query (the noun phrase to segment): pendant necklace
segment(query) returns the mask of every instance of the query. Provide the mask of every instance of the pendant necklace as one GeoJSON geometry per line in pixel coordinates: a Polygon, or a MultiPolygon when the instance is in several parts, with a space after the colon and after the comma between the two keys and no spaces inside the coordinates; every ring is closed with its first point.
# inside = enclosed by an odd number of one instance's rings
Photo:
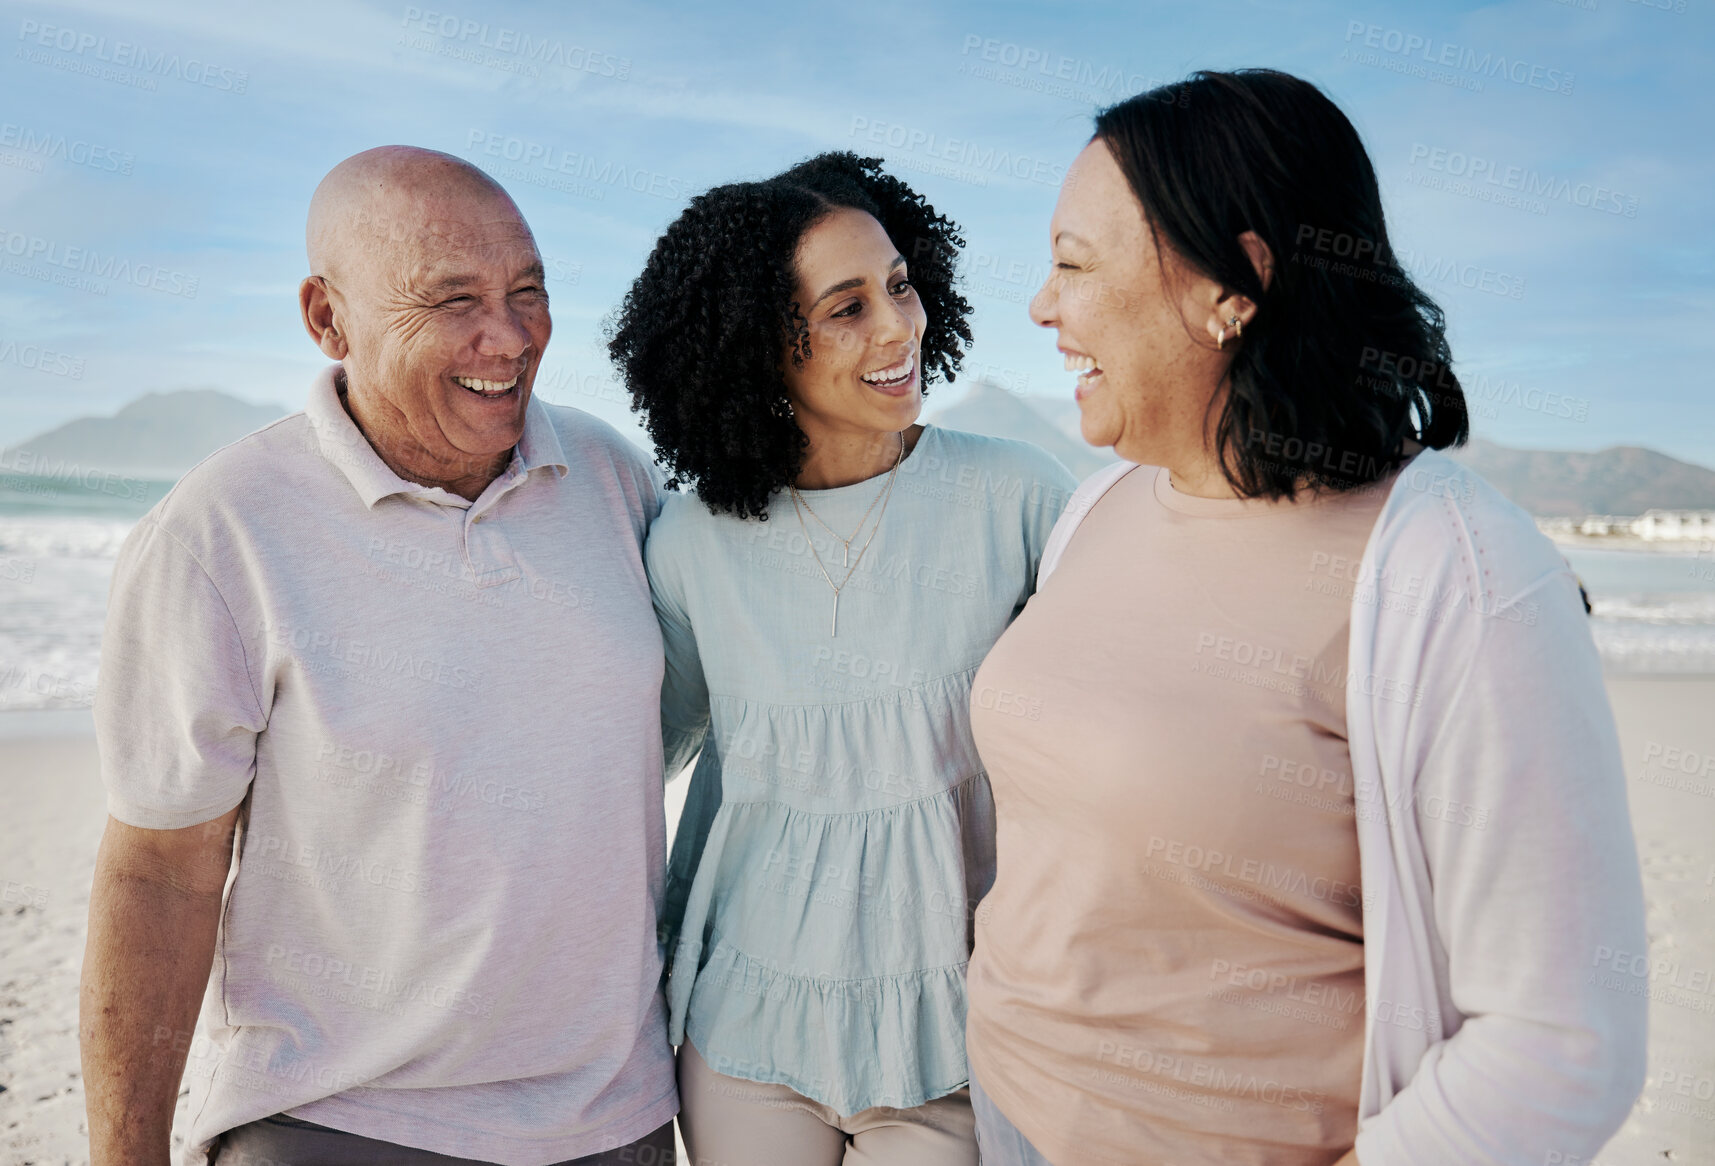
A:
{"type": "Polygon", "coordinates": [[[904,435],[902,430],[899,436],[899,451],[894,464],[888,473],[886,482],[864,513],[850,538],[841,536],[814,512],[807,499],[803,498],[794,484],[789,483],[789,491],[793,500],[795,513],[817,566],[834,595],[830,637],[836,637],[840,593],[853,576],[876,533],[884,516],[904,453],[904,435]],[[827,568],[822,562],[804,523],[803,511],[808,511],[813,519],[843,545],[842,565],[847,569],[840,582],[835,584],[827,568]],[[851,544],[863,529],[878,502],[882,505],[869,535],[858,550],[856,560],[851,557],[851,544]]]}

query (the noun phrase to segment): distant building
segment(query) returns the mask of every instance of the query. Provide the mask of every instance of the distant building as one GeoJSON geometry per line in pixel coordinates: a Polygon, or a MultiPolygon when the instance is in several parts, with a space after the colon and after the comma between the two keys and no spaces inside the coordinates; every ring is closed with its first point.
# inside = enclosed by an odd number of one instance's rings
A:
{"type": "Polygon", "coordinates": [[[1640,538],[1653,541],[1701,540],[1715,537],[1715,511],[1677,510],[1652,509],[1630,522],[1630,532],[1640,538]]]}
{"type": "Polygon", "coordinates": [[[1632,538],[1655,542],[1686,541],[1715,541],[1715,510],[1682,510],[1650,509],[1640,516],[1588,515],[1581,518],[1559,517],[1537,519],[1538,528],[1552,537],[1632,538]]]}

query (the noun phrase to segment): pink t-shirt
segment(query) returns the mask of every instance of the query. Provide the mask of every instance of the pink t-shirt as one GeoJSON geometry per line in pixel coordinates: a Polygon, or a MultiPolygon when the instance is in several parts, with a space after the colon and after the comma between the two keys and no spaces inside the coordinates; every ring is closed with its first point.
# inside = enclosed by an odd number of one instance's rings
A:
{"type": "Polygon", "coordinates": [[[1052,1161],[1326,1165],[1354,1141],[1364,1027],[1362,893],[1344,709],[1351,597],[1363,548],[1391,484],[1283,503],[1195,498],[1174,491],[1165,470],[1141,469],[1120,480],[1087,516],[1058,568],[985,660],[973,687],[973,732],[996,794],[998,879],[977,913],[976,948],[970,968],[968,1042],[974,1076],[1010,1120],[1052,1161]]]}

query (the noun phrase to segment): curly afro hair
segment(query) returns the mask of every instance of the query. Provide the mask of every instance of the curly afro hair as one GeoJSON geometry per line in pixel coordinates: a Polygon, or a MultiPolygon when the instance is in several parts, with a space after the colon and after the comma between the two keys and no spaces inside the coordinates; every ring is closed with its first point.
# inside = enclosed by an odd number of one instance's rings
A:
{"type": "Polygon", "coordinates": [[[693,484],[710,511],[766,520],[770,498],[797,478],[808,441],[790,414],[782,357],[801,365],[810,355],[808,327],[797,300],[793,262],[799,241],[808,229],[837,208],[859,209],[875,217],[910,265],[911,279],[928,318],[920,349],[924,387],[941,376],[954,381],[971,336],[967,320],[971,305],[955,290],[956,266],[964,240],[959,228],[900,180],[881,171],[881,160],[832,151],[807,160],[771,179],[718,186],[694,198],[658,242],[609,326],[609,353],[671,474],[669,485],[693,484]]]}

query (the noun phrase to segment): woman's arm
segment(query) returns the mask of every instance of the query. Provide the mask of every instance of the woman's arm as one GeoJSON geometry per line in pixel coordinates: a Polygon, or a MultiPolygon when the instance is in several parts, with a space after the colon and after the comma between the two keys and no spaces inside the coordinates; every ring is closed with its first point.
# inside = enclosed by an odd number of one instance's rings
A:
{"type": "Polygon", "coordinates": [[[694,633],[691,627],[656,603],[664,642],[665,666],[661,695],[661,714],[663,737],[665,778],[670,780],[681,772],[702,748],[710,724],[709,698],[694,633]]]}
{"type": "Polygon", "coordinates": [[[1433,937],[1445,951],[1446,990],[1464,1025],[1426,1052],[1411,1079],[1360,1132],[1356,1148],[1370,1166],[1521,1166],[1589,1159],[1623,1122],[1643,1083],[1647,983],[1605,974],[1604,952],[1646,953],[1641,886],[1616,732],[1576,584],[1564,569],[1539,569],[1523,588],[1505,588],[1536,532],[1511,532],[1501,519],[1471,554],[1506,600],[1467,595],[1445,621],[1469,621],[1458,636],[1432,634],[1389,652],[1378,636],[1377,673],[1414,680],[1404,705],[1371,700],[1384,759],[1417,776],[1411,804],[1389,810],[1408,817],[1421,841],[1429,885],[1405,887],[1405,895],[1432,894],[1433,937]],[[1438,645],[1463,644],[1458,655],[1438,645]]]}
{"type": "Polygon", "coordinates": [[[696,636],[688,614],[682,574],[673,554],[651,536],[645,556],[654,607],[662,634],[665,661],[660,703],[666,781],[678,776],[701,749],[709,726],[709,697],[696,636]]]}

